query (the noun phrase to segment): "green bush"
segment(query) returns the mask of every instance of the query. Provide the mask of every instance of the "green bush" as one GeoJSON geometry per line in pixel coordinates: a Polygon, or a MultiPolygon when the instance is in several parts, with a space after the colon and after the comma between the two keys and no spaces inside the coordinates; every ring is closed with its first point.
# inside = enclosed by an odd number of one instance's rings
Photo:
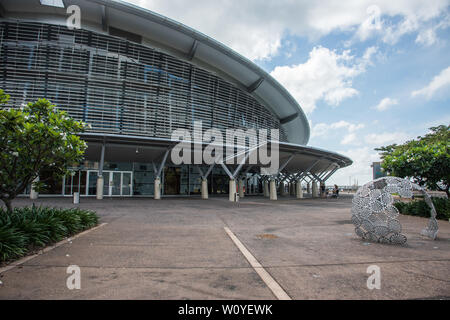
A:
{"type": "Polygon", "coordinates": [[[21,231],[15,228],[4,225],[0,225],[0,261],[5,261],[13,259],[21,256],[27,253],[27,236],[21,231]]]}
{"type": "MultiPolygon", "coordinates": [[[[418,200],[407,203],[401,202],[394,203],[394,204],[401,214],[411,215],[415,216],[426,217],[430,217],[431,212],[429,207],[424,200],[418,200]]],[[[447,220],[450,219],[450,200],[442,198],[432,198],[432,201],[435,207],[437,214],[437,219],[447,220]]]]}
{"type": "Polygon", "coordinates": [[[33,207],[15,208],[12,213],[7,213],[4,209],[0,208],[0,262],[18,258],[36,249],[61,240],[67,237],[92,227],[98,224],[98,217],[95,212],[76,208],[66,209],[62,209],[31,206],[33,207]]]}

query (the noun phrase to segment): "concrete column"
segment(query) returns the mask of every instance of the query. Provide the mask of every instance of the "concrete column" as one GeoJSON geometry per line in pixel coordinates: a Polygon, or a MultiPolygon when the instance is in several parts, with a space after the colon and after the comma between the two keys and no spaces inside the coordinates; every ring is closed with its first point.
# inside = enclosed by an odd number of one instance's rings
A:
{"type": "Polygon", "coordinates": [[[311,187],[309,181],[307,184],[307,193],[310,194],[311,194],[311,187]]]}
{"type": "Polygon", "coordinates": [[[270,196],[269,187],[269,181],[265,180],[263,183],[263,187],[264,197],[268,197],[270,196]]]}
{"type": "Polygon", "coordinates": [[[324,182],[320,182],[320,197],[323,197],[321,198],[325,197],[325,184],[324,182]]]}
{"type": "Polygon", "coordinates": [[[239,195],[240,198],[244,198],[244,181],[243,179],[239,179],[238,183],[239,195]]]}
{"type": "Polygon", "coordinates": [[[34,200],[37,199],[38,199],[38,195],[39,195],[37,191],[34,189],[33,184],[34,182],[38,182],[39,181],[39,177],[36,177],[33,181],[31,185],[30,195],[30,199],[34,200]]]}
{"type": "Polygon", "coordinates": [[[156,177],[154,181],[154,199],[158,200],[161,199],[161,181],[159,177],[156,177]]]}
{"type": "Polygon", "coordinates": [[[313,182],[312,185],[312,196],[313,198],[318,197],[318,189],[317,182],[313,182]]]}
{"type": "Polygon", "coordinates": [[[303,192],[302,185],[300,181],[297,181],[296,186],[296,198],[298,199],[303,198],[303,192]]]}
{"type": "Polygon", "coordinates": [[[103,176],[98,176],[97,179],[97,192],[96,197],[98,200],[102,200],[103,198],[104,184],[104,180],[103,176]]]}
{"type": "Polygon", "coordinates": [[[236,181],[234,179],[230,179],[229,184],[229,201],[235,202],[236,186],[236,181]]]}
{"type": "MultiPolygon", "coordinates": [[[[100,158],[98,175],[97,178],[97,193],[96,197],[98,200],[102,200],[104,195],[103,193],[104,191],[104,182],[103,173],[104,161],[105,149],[106,147],[104,142],[102,145],[100,158]]],[[[109,180],[108,183],[109,185],[109,180]]]]}
{"type": "Polygon", "coordinates": [[[207,179],[202,179],[201,186],[201,198],[204,199],[208,199],[208,186],[207,179]]]}
{"type": "Polygon", "coordinates": [[[270,200],[277,200],[277,193],[275,180],[270,180],[270,200]]]}
{"type": "Polygon", "coordinates": [[[286,195],[286,188],[283,182],[281,182],[279,186],[280,190],[280,196],[282,196],[282,197],[286,195]]]}
{"type": "Polygon", "coordinates": [[[295,182],[291,182],[290,185],[290,195],[295,196],[295,189],[296,185],[295,182]]]}

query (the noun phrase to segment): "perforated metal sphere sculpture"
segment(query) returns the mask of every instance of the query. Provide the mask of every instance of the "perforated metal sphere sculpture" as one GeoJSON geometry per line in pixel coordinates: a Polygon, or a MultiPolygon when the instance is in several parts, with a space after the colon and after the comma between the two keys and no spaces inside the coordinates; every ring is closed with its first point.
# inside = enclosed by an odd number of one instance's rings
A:
{"type": "Polygon", "coordinates": [[[393,198],[391,194],[396,193],[405,198],[412,198],[414,189],[420,191],[424,196],[425,201],[431,209],[431,216],[427,227],[422,230],[421,234],[434,240],[438,232],[438,226],[436,218],[436,211],[429,195],[418,185],[410,182],[409,180],[395,177],[384,177],[372,181],[364,185],[358,189],[352,200],[352,221],[355,226],[355,233],[364,240],[383,243],[404,244],[407,240],[406,236],[402,234],[402,226],[397,218],[399,214],[398,210],[393,204],[393,198]]]}

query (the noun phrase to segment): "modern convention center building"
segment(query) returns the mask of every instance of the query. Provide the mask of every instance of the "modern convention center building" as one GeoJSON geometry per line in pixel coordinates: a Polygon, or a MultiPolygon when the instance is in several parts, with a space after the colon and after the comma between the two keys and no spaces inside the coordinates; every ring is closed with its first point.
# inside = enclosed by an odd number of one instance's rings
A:
{"type": "MultiPolygon", "coordinates": [[[[81,136],[88,144],[84,162],[72,170],[73,174],[60,180],[48,182],[49,187],[45,194],[67,196],[77,192],[82,196],[111,197],[150,196],[158,199],[162,196],[187,195],[229,194],[231,200],[237,200],[235,194],[244,195],[262,194],[275,200],[277,195],[303,197],[303,189],[313,196],[318,196],[318,185],[323,184],[335,171],[353,163],[350,159],[336,153],[308,146],[310,131],[307,119],[299,103],[275,80],[257,65],[215,40],[182,24],[155,13],[121,1],[103,0],[1,0],[0,5],[0,86],[10,96],[9,107],[20,107],[39,98],[47,98],[60,109],[65,110],[74,118],[88,123],[91,127],[81,136]],[[170,135],[177,129],[193,130],[194,122],[201,122],[203,130],[212,129],[279,129],[279,169],[271,175],[262,175],[260,163],[175,164],[169,153],[175,144],[170,135]]],[[[28,190],[32,197],[37,196],[33,190],[28,190]]]]}

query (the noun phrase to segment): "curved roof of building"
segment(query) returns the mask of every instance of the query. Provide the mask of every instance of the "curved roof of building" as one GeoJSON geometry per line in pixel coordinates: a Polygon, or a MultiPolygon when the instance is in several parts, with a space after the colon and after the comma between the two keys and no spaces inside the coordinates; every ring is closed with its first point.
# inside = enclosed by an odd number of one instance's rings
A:
{"type": "Polygon", "coordinates": [[[141,44],[151,47],[192,63],[218,75],[244,90],[248,92],[278,117],[283,126],[288,138],[289,143],[285,143],[283,149],[322,159],[337,164],[341,167],[350,165],[352,161],[343,155],[312,147],[306,146],[310,135],[310,128],[305,114],[300,106],[287,90],[265,71],[252,62],[236,52],[217,41],[183,24],[156,13],[122,1],[114,0],[62,0],[66,8],[41,5],[39,0],[1,0],[0,5],[0,17],[19,19],[65,25],[68,17],[67,8],[71,5],[78,5],[81,10],[82,29],[108,34],[108,28],[113,27],[142,37],[141,44]]]}
{"type": "Polygon", "coordinates": [[[63,0],[65,8],[41,5],[39,1],[19,0],[5,0],[1,1],[0,15],[2,10],[12,14],[13,18],[21,18],[61,24],[65,24],[68,16],[66,10],[69,5],[79,5],[81,12],[82,28],[105,33],[112,27],[142,36],[142,44],[150,46],[191,62],[211,72],[215,73],[247,91],[279,118],[286,132],[289,142],[302,145],[306,145],[309,139],[310,129],[306,116],[300,106],[287,90],[265,71],[246,58],[217,41],[185,25],[156,13],[122,1],[112,0],[63,0]]]}

